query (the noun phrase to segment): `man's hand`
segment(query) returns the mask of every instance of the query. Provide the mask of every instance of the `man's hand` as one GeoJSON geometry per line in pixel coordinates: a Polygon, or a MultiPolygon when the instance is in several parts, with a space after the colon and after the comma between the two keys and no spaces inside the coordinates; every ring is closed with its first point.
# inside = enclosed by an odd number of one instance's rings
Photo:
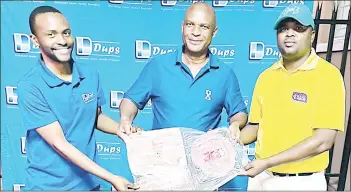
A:
{"type": "Polygon", "coordinates": [[[141,133],[142,131],[142,129],[140,127],[136,126],[132,126],[131,122],[127,120],[121,120],[119,124],[119,126],[118,130],[117,135],[121,137],[121,133],[126,133],[124,134],[130,135],[132,133],[141,133]]]}
{"type": "Polygon", "coordinates": [[[231,123],[229,127],[229,131],[232,137],[239,141],[240,135],[240,131],[239,124],[238,122],[235,122],[231,123]]]}
{"type": "Polygon", "coordinates": [[[240,172],[238,175],[243,175],[251,177],[254,177],[269,168],[270,168],[268,163],[267,160],[263,159],[262,160],[258,159],[256,159],[244,167],[245,171],[240,172]]]}
{"type": "Polygon", "coordinates": [[[140,187],[135,184],[129,182],[129,181],[122,177],[118,176],[115,175],[110,182],[117,191],[124,191],[131,190],[135,190],[140,189],[138,188],[140,187]]]}

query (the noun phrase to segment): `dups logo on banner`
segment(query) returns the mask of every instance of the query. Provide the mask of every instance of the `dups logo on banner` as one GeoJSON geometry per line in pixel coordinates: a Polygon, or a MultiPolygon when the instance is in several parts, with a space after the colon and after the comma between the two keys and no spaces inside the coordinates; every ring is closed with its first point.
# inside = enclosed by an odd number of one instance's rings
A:
{"type": "Polygon", "coordinates": [[[212,0],[212,6],[216,8],[216,11],[254,11],[255,9],[255,0],[212,0]]]}
{"type": "Polygon", "coordinates": [[[120,143],[108,142],[96,142],[97,148],[97,154],[101,159],[105,160],[120,159],[121,157],[120,152],[121,154],[121,145],[120,143]]]}
{"type": "Polygon", "coordinates": [[[297,3],[304,4],[304,0],[263,0],[263,7],[267,8],[282,7],[286,7],[291,4],[293,3],[297,3]]]}
{"type": "Polygon", "coordinates": [[[79,36],[77,37],[76,38],[76,49],[77,59],[86,60],[90,60],[111,61],[120,61],[120,54],[121,50],[120,46],[120,42],[116,41],[103,41],[93,40],[89,37],[85,37],[79,36]]]}
{"type": "Polygon", "coordinates": [[[250,59],[249,63],[272,63],[276,61],[281,57],[281,53],[279,51],[277,47],[277,45],[267,44],[266,44],[262,42],[250,42],[249,51],[249,59],[250,59]]]}
{"type": "Polygon", "coordinates": [[[37,58],[40,52],[39,49],[40,48],[36,46],[32,43],[29,35],[25,33],[14,33],[13,35],[13,39],[15,56],[18,57],[24,57],[37,58]]]}
{"type": "MultiPolygon", "coordinates": [[[[176,44],[151,44],[151,42],[147,40],[136,40],[135,43],[135,55],[136,59],[148,59],[158,55],[162,55],[176,51],[178,45],[176,44]]],[[[144,62],[148,62],[146,61],[141,61],[144,62]]]]}

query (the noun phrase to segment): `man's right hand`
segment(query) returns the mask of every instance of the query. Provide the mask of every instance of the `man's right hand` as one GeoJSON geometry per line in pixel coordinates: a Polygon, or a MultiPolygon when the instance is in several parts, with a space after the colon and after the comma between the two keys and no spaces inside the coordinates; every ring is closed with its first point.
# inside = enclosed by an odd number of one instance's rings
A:
{"type": "Polygon", "coordinates": [[[135,190],[140,189],[138,188],[140,187],[135,184],[129,182],[129,181],[122,177],[114,175],[114,176],[111,180],[110,182],[117,191],[124,191],[131,190],[135,190]]]}

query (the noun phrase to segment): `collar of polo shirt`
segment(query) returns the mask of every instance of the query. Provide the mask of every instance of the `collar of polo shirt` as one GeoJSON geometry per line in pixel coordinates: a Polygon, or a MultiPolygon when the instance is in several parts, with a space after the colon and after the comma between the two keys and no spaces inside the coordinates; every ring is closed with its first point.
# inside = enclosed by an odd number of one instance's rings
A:
{"type": "Polygon", "coordinates": [[[82,70],[80,70],[78,66],[74,64],[74,60],[72,58],[70,62],[70,63],[72,66],[72,82],[65,81],[57,77],[54,73],[50,71],[44,63],[41,57],[38,61],[38,62],[42,67],[41,75],[43,79],[49,87],[56,87],[64,83],[68,84],[73,83],[74,85],[76,84],[85,78],[85,76],[82,70]]]}

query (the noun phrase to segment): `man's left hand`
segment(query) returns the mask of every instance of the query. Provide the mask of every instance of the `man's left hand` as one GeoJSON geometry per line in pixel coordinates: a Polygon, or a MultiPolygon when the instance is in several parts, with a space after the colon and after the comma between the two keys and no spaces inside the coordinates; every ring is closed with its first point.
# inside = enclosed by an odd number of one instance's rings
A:
{"type": "Polygon", "coordinates": [[[239,175],[243,175],[251,177],[254,177],[264,171],[269,168],[269,164],[268,164],[267,160],[263,159],[256,159],[244,167],[244,171],[240,172],[239,175]]]}

